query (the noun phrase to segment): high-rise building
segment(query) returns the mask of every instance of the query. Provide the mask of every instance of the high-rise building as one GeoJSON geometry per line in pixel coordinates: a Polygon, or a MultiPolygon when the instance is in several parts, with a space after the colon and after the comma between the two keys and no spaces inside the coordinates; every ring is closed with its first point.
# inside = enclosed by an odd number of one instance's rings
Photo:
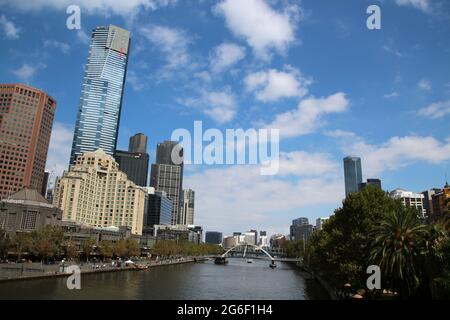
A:
{"type": "Polygon", "coordinates": [[[428,217],[430,222],[434,223],[437,222],[442,219],[444,215],[446,210],[448,210],[448,206],[450,206],[449,202],[450,200],[450,187],[448,183],[447,182],[443,189],[436,193],[437,194],[432,195],[432,215],[428,217]]]}
{"type": "Polygon", "coordinates": [[[360,187],[362,183],[362,176],[361,159],[358,157],[349,157],[344,158],[344,166],[345,188],[346,197],[351,193],[358,192],[360,187]]]}
{"type": "Polygon", "coordinates": [[[432,188],[421,193],[424,195],[424,207],[426,211],[426,214],[430,222],[433,222],[435,217],[433,207],[433,196],[434,196],[442,192],[442,189],[436,188],[432,188]]]}
{"type": "Polygon", "coordinates": [[[380,179],[375,179],[371,178],[373,179],[367,179],[367,182],[365,182],[361,183],[359,188],[360,190],[364,188],[365,187],[370,186],[374,186],[382,190],[381,181],[380,179]]]}
{"type": "Polygon", "coordinates": [[[419,217],[423,219],[426,218],[426,211],[424,203],[424,195],[420,193],[420,194],[405,190],[397,188],[391,192],[390,193],[390,197],[396,199],[400,199],[405,207],[413,207],[417,209],[419,217]]]}
{"type": "Polygon", "coordinates": [[[322,230],[323,226],[323,224],[330,218],[328,217],[323,217],[325,218],[320,218],[316,219],[316,229],[318,230],[322,230]]]}
{"type": "Polygon", "coordinates": [[[216,245],[222,244],[223,238],[223,236],[221,232],[211,231],[207,231],[205,234],[205,243],[212,244],[218,244],[216,245]]]}
{"type": "Polygon", "coordinates": [[[133,234],[141,235],[143,227],[146,191],[127,178],[126,174],[119,170],[119,166],[112,156],[105,153],[101,148],[93,152],[87,152],[78,157],[74,165],[70,166],[69,171],[65,171],[55,187],[53,203],[63,211],[63,220],[74,221],[97,227],[130,227],[133,234]]]}
{"type": "Polygon", "coordinates": [[[194,224],[194,220],[195,198],[195,191],[194,191],[190,189],[186,189],[188,190],[183,190],[183,204],[181,209],[180,218],[179,224],[189,225],[193,225],[194,224]]]}
{"type": "Polygon", "coordinates": [[[172,202],[167,196],[166,192],[162,191],[157,191],[153,188],[147,188],[148,192],[147,208],[146,213],[145,222],[145,226],[151,228],[155,225],[171,225],[172,209],[172,202]]]}
{"type": "Polygon", "coordinates": [[[43,186],[45,168],[54,117],[56,109],[56,101],[43,91],[32,87],[20,84],[0,84],[0,197],[3,198],[19,191],[25,187],[41,191],[43,186]]]}
{"type": "Polygon", "coordinates": [[[129,54],[130,38],[129,31],[113,25],[97,27],[93,30],[87,62],[85,69],[71,153],[71,164],[73,164],[78,156],[86,152],[91,152],[101,148],[109,155],[113,155],[116,147],[127,67],[129,54]]]}
{"type": "Polygon", "coordinates": [[[295,219],[292,221],[292,225],[296,226],[305,225],[309,224],[309,219],[305,217],[300,217],[302,218],[295,219]]]}
{"type": "Polygon", "coordinates": [[[267,236],[267,232],[265,231],[260,231],[259,236],[259,238],[258,245],[264,247],[268,247],[269,245],[269,240],[267,236]]]}
{"type": "Polygon", "coordinates": [[[147,147],[148,137],[142,133],[139,133],[130,138],[128,151],[134,153],[147,153],[147,147]]]}
{"type": "Polygon", "coordinates": [[[45,170],[41,191],[41,195],[44,197],[46,197],[47,193],[47,191],[49,180],[50,172],[46,171],[45,170]]]}
{"type": "Polygon", "coordinates": [[[233,236],[228,236],[223,239],[223,245],[224,249],[229,249],[236,246],[237,244],[237,237],[233,236]]]}
{"type": "Polygon", "coordinates": [[[114,157],[118,163],[121,171],[127,174],[128,178],[138,185],[143,187],[147,187],[148,176],[149,156],[146,152],[146,145],[147,137],[142,134],[138,134],[131,138],[129,147],[128,151],[115,150],[114,157]]]}
{"type": "Polygon", "coordinates": [[[177,164],[172,158],[172,154],[178,154],[182,161],[183,153],[183,149],[179,147],[178,143],[173,141],[167,141],[158,144],[156,155],[156,163],[151,166],[151,177],[150,186],[160,191],[165,191],[173,203],[172,214],[172,224],[175,225],[181,220],[180,214],[183,203],[182,185],[183,179],[183,162],[177,164]]]}

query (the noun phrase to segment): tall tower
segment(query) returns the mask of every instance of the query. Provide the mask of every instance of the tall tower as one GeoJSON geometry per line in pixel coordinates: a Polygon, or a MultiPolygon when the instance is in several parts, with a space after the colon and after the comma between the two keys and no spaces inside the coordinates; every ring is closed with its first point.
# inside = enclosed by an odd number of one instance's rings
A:
{"type": "Polygon", "coordinates": [[[0,173],[0,198],[6,197],[26,187],[41,191],[43,184],[46,163],[54,116],[56,109],[56,101],[44,92],[32,87],[20,84],[0,84],[0,173]]]}
{"type": "Polygon", "coordinates": [[[74,164],[77,157],[85,152],[91,152],[100,148],[112,156],[116,148],[121,109],[129,53],[130,39],[130,32],[114,25],[96,27],[93,31],[87,63],[85,69],[71,153],[71,164],[74,164]]]}
{"type": "MultiPolygon", "coordinates": [[[[156,164],[153,164],[151,168],[151,179],[150,186],[159,191],[165,191],[169,199],[173,201],[172,214],[172,225],[181,223],[181,212],[183,204],[183,191],[182,187],[183,177],[183,161],[179,164],[173,161],[172,154],[179,143],[172,141],[166,141],[157,145],[156,164]]],[[[182,159],[183,156],[183,149],[179,149],[179,155],[182,159]]]]}
{"type": "Polygon", "coordinates": [[[138,133],[131,137],[129,143],[129,150],[127,151],[134,153],[147,153],[147,147],[148,137],[142,133],[138,133]]]}
{"type": "Polygon", "coordinates": [[[349,156],[349,157],[344,158],[344,166],[345,188],[346,197],[351,193],[359,191],[360,186],[362,183],[362,178],[361,159],[358,157],[353,157],[349,156]]]}
{"type": "Polygon", "coordinates": [[[194,221],[195,199],[195,191],[191,189],[186,189],[188,190],[183,190],[183,202],[182,209],[180,215],[180,219],[179,224],[188,225],[194,225],[194,221]]]}

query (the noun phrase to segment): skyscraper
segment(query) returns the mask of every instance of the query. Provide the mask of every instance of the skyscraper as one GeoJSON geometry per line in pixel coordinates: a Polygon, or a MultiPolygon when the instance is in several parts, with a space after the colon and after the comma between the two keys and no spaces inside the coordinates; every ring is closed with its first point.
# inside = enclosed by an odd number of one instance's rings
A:
{"type": "Polygon", "coordinates": [[[118,163],[121,171],[127,174],[128,178],[138,185],[143,187],[147,187],[148,176],[149,156],[146,152],[146,147],[147,137],[141,134],[140,140],[138,144],[133,138],[137,136],[137,135],[130,139],[129,152],[125,151],[115,150],[114,157],[118,163]]]}
{"type": "Polygon", "coordinates": [[[141,133],[139,133],[130,138],[129,147],[128,151],[134,153],[147,153],[147,147],[148,137],[141,133]]]}
{"type": "Polygon", "coordinates": [[[164,191],[155,191],[154,188],[148,188],[148,198],[145,225],[151,228],[155,225],[167,225],[171,224],[172,210],[172,201],[169,199],[164,191]]]}
{"type": "Polygon", "coordinates": [[[150,185],[159,191],[165,191],[169,199],[171,199],[173,203],[172,214],[172,224],[175,225],[181,220],[180,214],[183,203],[182,184],[183,176],[183,162],[177,164],[172,157],[172,153],[178,153],[175,151],[179,151],[179,156],[183,158],[183,149],[176,150],[178,143],[173,141],[167,141],[158,144],[156,155],[156,163],[151,166],[151,180],[150,185]]]}
{"type": "Polygon", "coordinates": [[[109,155],[113,155],[116,147],[122,102],[128,59],[130,42],[130,33],[126,30],[113,25],[97,27],[93,30],[88,59],[85,69],[71,153],[71,165],[75,162],[77,156],[85,152],[91,152],[101,148],[109,155]]]}
{"type": "Polygon", "coordinates": [[[345,187],[345,192],[347,197],[351,193],[359,191],[360,186],[362,183],[362,178],[361,159],[358,157],[349,157],[344,158],[344,165],[345,187]]]}
{"type": "Polygon", "coordinates": [[[207,231],[205,234],[205,243],[212,244],[218,244],[216,245],[222,244],[223,239],[223,235],[221,232],[211,231],[207,231]]]}
{"type": "Polygon", "coordinates": [[[194,223],[194,219],[195,199],[195,191],[194,191],[190,189],[186,189],[188,190],[183,190],[183,203],[182,207],[181,214],[180,213],[181,218],[178,224],[191,225],[195,224],[194,223]]]}
{"type": "Polygon", "coordinates": [[[44,92],[32,87],[20,84],[0,84],[0,198],[6,197],[21,190],[22,188],[27,187],[40,191],[42,190],[46,163],[53,122],[56,109],[56,101],[44,92]]]}

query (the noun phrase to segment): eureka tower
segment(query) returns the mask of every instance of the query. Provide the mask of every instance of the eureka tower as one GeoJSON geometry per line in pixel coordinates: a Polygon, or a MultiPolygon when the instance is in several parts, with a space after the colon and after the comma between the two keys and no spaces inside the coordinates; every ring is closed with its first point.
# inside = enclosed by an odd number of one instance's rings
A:
{"type": "Polygon", "coordinates": [[[70,163],[74,164],[78,155],[87,152],[91,152],[101,148],[109,155],[113,155],[116,147],[122,102],[130,45],[130,32],[114,25],[95,27],[92,34],[87,63],[85,68],[80,99],[72,147],[70,163]]]}

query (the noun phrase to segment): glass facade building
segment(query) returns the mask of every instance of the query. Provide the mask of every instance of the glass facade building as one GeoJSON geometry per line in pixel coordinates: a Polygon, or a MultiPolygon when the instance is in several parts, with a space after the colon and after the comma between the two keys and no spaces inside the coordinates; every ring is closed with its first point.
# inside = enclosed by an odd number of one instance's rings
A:
{"type": "Polygon", "coordinates": [[[113,155],[116,147],[125,79],[129,54],[130,38],[129,31],[113,25],[96,27],[93,31],[87,62],[85,69],[73,141],[70,162],[74,163],[77,157],[85,152],[91,152],[101,148],[109,155],[113,155]]]}
{"type": "Polygon", "coordinates": [[[344,167],[345,189],[346,197],[351,193],[358,192],[360,187],[362,183],[362,178],[361,159],[358,157],[345,157],[344,160],[344,167]]]}
{"type": "Polygon", "coordinates": [[[177,150],[182,160],[183,154],[183,149],[176,150],[175,148],[179,147],[178,143],[173,141],[167,141],[158,144],[156,155],[156,164],[151,165],[151,173],[150,186],[159,191],[165,191],[169,199],[171,199],[173,203],[172,214],[172,225],[175,225],[181,222],[181,214],[183,203],[183,191],[182,187],[183,177],[183,162],[180,164],[175,164],[172,160],[172,152],[177,150]]]}

